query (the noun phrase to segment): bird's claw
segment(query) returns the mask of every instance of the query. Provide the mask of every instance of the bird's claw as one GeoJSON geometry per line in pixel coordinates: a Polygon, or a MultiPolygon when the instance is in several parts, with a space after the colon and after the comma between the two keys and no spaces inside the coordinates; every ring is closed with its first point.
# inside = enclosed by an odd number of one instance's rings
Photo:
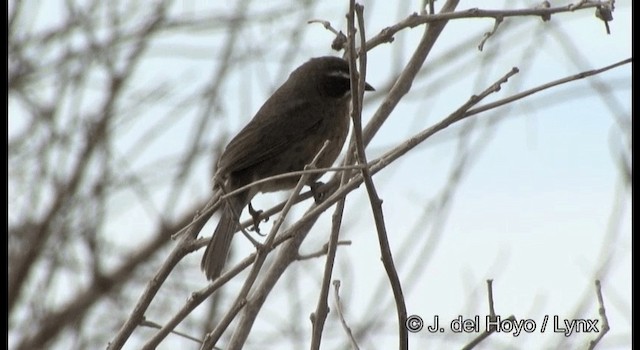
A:
{"type": "MultiPolygon", "coordinates": [[[[255,210],[252,206],[251,202],[249,202],[248,209],[249,212],[252,217],[253,223],[253,230],[257,233],[262,236],[260,232],[259,226],[260,222],[260,217],[264,211],[262,210],[255,210]]],[[[263,221],[267,222],[269,218],[267,216],[263,221]]]]}
{"type": "Polygon", "coordinates": [[[320,204],[325,198],[325,192],[321,190],[321,187],[324,186],[324,182],[317,181],[309,185],[311,191],[313,195],[314,200],[316,204],[320,204]]]}

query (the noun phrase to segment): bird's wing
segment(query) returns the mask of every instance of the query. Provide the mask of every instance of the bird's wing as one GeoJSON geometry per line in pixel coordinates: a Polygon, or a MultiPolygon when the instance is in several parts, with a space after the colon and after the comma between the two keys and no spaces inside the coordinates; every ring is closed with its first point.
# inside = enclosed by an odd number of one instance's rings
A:
{"type": "Polygon", "coordinates": [[[218,164],[217,173],[224,174],[240,171],[273,157],[283,152],[292,145],[305,138],[311,130],[318,126],[324,113],[307,113],[313,102],[302,100],[294,101],[286,100],[278,104],[265,104],[256,115],[230,142],[225,149],[218,164]]]}

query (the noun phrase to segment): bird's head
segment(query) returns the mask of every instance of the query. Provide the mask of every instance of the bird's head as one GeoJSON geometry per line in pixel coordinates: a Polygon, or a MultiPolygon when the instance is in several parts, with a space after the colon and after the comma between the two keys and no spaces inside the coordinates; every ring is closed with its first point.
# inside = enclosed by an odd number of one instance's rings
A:
{"type": "MultiPolygon", "coordinates": [[[[304,90],[309,89],[315,90],[325,97],[340,98],[347,96],[350,92],[350,80],[349,65],[347,61],[338,57],[326,56],[311,59],[292,72],[287,82],[293,84],[292,88],[304,90]]],[[[366,82],[365,87],[366,92],[376,90],[366,82]]]]}

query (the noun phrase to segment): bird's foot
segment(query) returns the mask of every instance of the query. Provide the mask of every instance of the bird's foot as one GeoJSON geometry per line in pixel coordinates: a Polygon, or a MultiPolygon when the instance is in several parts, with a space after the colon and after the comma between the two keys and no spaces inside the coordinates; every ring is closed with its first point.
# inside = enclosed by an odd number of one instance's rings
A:
{"type": "Polygon", "coordinates": [[[314,200],[316,204],[320,204],[325,198],[326,193],[320,188],[324,186],[324,182],[317,181],[309,185],[311,191],[313,195],[314,200]]]}
{"type": "MultiPolygon", "coordinates": [[[[265,236],[260,233],[259,225],[261,220],[260,217],[264,212],[263,210],[255,210],[252,206],[251,202],[249,202],[248,209],[249,212],[252,217],[253,223],[253,231],[254,231],[260,235],[265,236]]],[[[267,217],[263,219],[265,220],[263,221],[267,222],[269,218],[267,217]]]]}

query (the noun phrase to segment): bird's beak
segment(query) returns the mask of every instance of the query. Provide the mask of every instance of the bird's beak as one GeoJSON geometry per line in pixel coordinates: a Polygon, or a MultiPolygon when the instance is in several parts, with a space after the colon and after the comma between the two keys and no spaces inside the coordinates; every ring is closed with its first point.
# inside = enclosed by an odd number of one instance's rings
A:
{"type": "Polygon", "coordinates": [[[375,88],[374,88],[369,84],[365,82],[365,91],[375,91],[375,88]]]}

